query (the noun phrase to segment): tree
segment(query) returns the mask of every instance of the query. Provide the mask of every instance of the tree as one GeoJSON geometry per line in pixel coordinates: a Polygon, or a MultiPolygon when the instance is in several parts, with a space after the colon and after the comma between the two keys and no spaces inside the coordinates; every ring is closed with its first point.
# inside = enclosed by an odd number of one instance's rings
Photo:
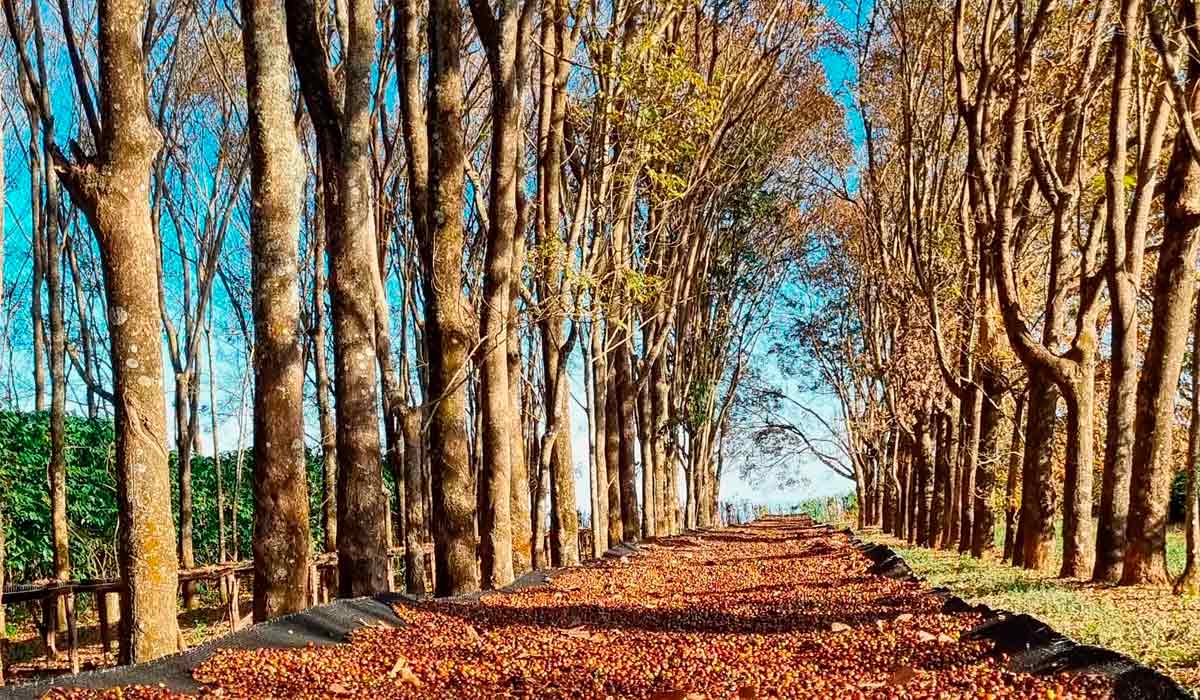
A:
{"type": "Polygon", "coordinates": [[[433,525],[435,540],[435,594],[452,595],[479,590],[479,574],[475,559],[474,527],[475,491],[465,420],[468,361],[475,334],[469,308],[462,292],[464,142],[461,122],[464,108],[461,60],[462,10],[456,0],[430,0],[428,21],[429,63],[427,122],[429,159],[427,220],[422,252],[425,269],[426,329],[430,364],[427,396],[431,406],[429,446],[432,463],[433,525]]]}
{"type": "Polygon", "coordinates": [[[1200,241],[1200,226],[1196,218],[1200,211],[1200,144],[1191,115],[1200,105],[1200,58],[1193,50],[1183,50],[1186,66],[1179,66],[1167,41],[1191,45],[1200,37],[1196,25],[1196,5],[1184,0],[1175,8],[1169,37],[1151,16],[1151,35],[1165,66],[1179,125],[1163,182],[1164,229],[1153,281],[1154,296],[1150,332],[1138,382],[1135,437],[1132,455],[1131,495],[1122,585],[1167,583],[1166,548],[1166,518],[1172,467],[1175,405],[1187,340],[1191,306],[1195,289],[1194,268],[1200,241]]]}
{"type": "Polygon", "coordinates": [[[485,588],[499,588],[513,581],[512,489],[513,433],[522,429],[514,414],[508,348],[510,333],[508,324],[513,321],[514,285],[519,283],[519,267],[514,280],[514,242],[518,220],[518,158],[520,138],[521,95],[524,79],[523,51],[517,48],[527,40],[534,1],[500,3],[494,12],[487,0],[471,0],[470,9],[486,54],[491,79],[492,107],[491,169],[489,190],[487,250],[482,303],[480,358],[481,371],[483,460],[481,470],[483,507],[480,517],[482,579],[485,588]]]}
{"type": "Polygon", "coordinates": [[[100,125],[95,155],[88,155],[75,143],[70,157],[54,149],[54,166],[76,205],[83,210],[101,249],[107,293],[117,432],[116,469],[121,520],[119,545],[121,574],[129,592],[122,598],[121,659],[127,663],[146,661],[176,651],[178,642],[176,614],[177,566],[171,517],[168,457],[165,446],[165,411],[162,400],[162,371],[160,329],[156,299],[146,293],[157,285],[153,269],[144,263],[157,254],[149,201],[150,171],[163,140],[148,118],[142,33],[148,5],[144,0],[103,0],[98,9],[100,51],[107,59],[100,62],[100,125]]]}
{"type": "Polygon", "coordinates": [[[291,127],[292,107],[285,13],[283,0],[242,0],[243,41],[246,65],[251,159],[251,235],[255,329],[254,392],[255,519],[254,524],[254,618],[260,621],[303,610],[308,604],[307,586],[310,543],[308,524],[309,506],[303,430],[303,361],[299,339],[298,241],[304,173],[298,138],[291,127]]]}
{"type": "Polygon", "coordinates": [[[369,147],[376,18],[373,4],[364,0],[347,2],[347,24],[343,33],[343,98],[338,105],[317,2],[306,0],[287,4],[288,40],[320,154],[334,339],[337,452],[337,537],[339,594],[346,597],[368,595],[388,590],[385,509],[380,453],[375,316],[376,262],[375,203],[372,190],[369,147]]]}

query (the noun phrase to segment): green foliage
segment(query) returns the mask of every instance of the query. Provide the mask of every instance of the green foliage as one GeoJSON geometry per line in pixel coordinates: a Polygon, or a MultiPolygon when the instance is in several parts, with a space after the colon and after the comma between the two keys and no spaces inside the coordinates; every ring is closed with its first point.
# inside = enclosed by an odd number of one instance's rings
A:
{"type": "MultiPolygon", "coordinates": [[[[20,413],[0,411],[0,487],[5,495],[2,506],[5,512],[6,540],[6,566],[15,581],[46,578],[52,575],[51,522],[47,469],[49,461],[49,413],[20,413]]],[[[116,488],[113,461],[113,433],[111,423],[68,417],[66,421],[68,511],[71,557],[78,577],[94,577],[115,572],[116,488]]]]}
{"type": "Polygon", "coordinates": [[[1176,473],[1172,481],[1170,494],[1169,509],[1169,522],[1174,523],[1183,523],[1186,513],[1186,500],[1187,470],[1185,469],[1176,473]]]}
{"type": "Polygon", "coordinates": [[[857,507],[857,499],[855,494],[851,492],[840,496],[833,496],[825,498],[810,498],[793,505],[790,509],[790,514],[807,514],[818,522],[830,522],[835,515],[833,506],[839,503],[842,514],[853,512],[857,507]]]}
{"type": "MultiPolygon", "coordinates": [[[[0,501],[6,529],[6,567],[13,582],[29,581],[52,576],[51,521],[46,469],[49,461],[49,417],[47,413],[0,412],[0,489],[5,495],[0,501]]],[[[113,423],[68,416],[66,421],[68,514],[73,579],[117,577],[116,541],[118,520],[113,423]]],[[[215,461],[209,456],[192,456],[193,513],[193,542],[198,564],[220,561],[215,461]]],[[[237,496],[238,559],[250,558],[254,511],[253,492],[253,449],[243,451],[241,487],[237,496]]],[[[310,500],[310,526],[315,550],[322,549],[323,465],[320,452],[307,451],[307,466],[310,500]]],[[[225,495],[227,547],[231,546],[238,456],[236,451],[222,453],[219,459],[225,495]]],[[[177,454],[170,454],[173,516],[178,533],[178,475],[177,454]]],[[[384,474],[391,493],[391,479],[384,474]]]]}

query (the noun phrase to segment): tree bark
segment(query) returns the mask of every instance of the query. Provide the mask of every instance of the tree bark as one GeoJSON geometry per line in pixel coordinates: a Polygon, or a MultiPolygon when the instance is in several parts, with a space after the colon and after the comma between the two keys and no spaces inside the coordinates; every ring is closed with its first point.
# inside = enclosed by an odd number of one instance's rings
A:
{"type": "Polygon", "coordinates": [[[471,0],[470,5],[476,29],[485,48],[491,79],[491,166],[489,188],[487,247],[484,266],[481,330],[483,338],[480,350],[482,409],[481,513],[480,522],[482,583],[485,588],[499,588],[509,584],[514,575],[511,517],[512,493],[512,433],[521,429],[513,411],[508,359],[509,323],[512,318],[513,286],[520,276],[514,278],[514,237],[518,222],[517,201],[521,103],[519,89],[523,66],[517,66],[518,42],[523,40],[521,13],[516,4],[502,4],[497,17],[486,0],[471,0]]]}
{"type": "MultiPolygon", "coordinates": [[[[635,451],[636,441],[636,410],[635,403],[636,391],[634,387],[630,363],[627,333],[622,333],[614,349],[615,357],[614,362],[617,381],[617,400],[619,412],[619,455],[620,495],[622,522],[622,542],[637,542],[641,536],[637,493],[636,489],[637,479],[635,451]]],[[[699,527],[707,527],[707,517],[698,520],[699,527]]],[[[700,512],[707,512],[707,507],[698,500],[700,512]]]]}
{"type": "MultiPolygon", "coordinates": [[[[318,195],[315,205],[317,215],[311,234],[313,238],[313,304],[314,316],[312,338],[312,350],[315,385],[323,462],[323,502],[322,519],[324,531],[324,548],[326,552],[336,551],[337,533],[337,483],[338,463],[335,420],[331,396],[331,384],[328,371],[326,329],[328,321],[325,302],[326,286],[326,246],[323,198],[318,195]]],[[[336,568],[329,567],[331,580],[327,581],[331,588],[336,590],[336,568]]],[[[318,169],[318,184],[322,176],[318,169]]]]}
{"type": "Polygon", "coordinates": [[[175,652],[179,641],[176,614],[177,570],[170,502],[171,497],[162,388],[161,328],[157,301],[150,291],[158,287],[154,267],[145,263],[158,255],[149,202],[150,172],[163,140],[149,119],[142,34],[147,8],[146,0],[106,0],[99,7],[100,86],[103,127],[94,158],[77,155],[72,161],[55,151],[55,167],[74,200],[84,211],[101,249],[108,303],[115,409],[120,574],[128,589],[121,602],[121,662],[137,663],[175,652]]]}
{"type": "Polygon", "coordinates": [[[310,545],[308,487],[304,441],[303,358],[298,333],[300,318],[298,289],[299,231],[305,172],[298,139],[292,125],[291,74],[283,0],[242,0],[243,44],[246,68],[248,119],[251,153],[251,234],[253,313],[255,323],[254,386],[254,492],[255,498],[253,616],[259,622],[307,608],[310,545]]]}
{"type": "Polygon", "coordinates": [[[1093,580],[1115,583],[1121,578],[1130,499],[1130,485],[1136,418],[1138,359],[1138,291],[1141,286],[1144,249],[1151,204],[1157,184],[1161,152],[1171,110],[1167,106],[1167,87],[1158,87],[1145,140],[1141,147],[1132,208],[1125,210],[1127,148],[1134,51],[1129,37],[1139,37],[1140,0],[1121,0],[1120,17],[1113,33],[1114,71],[1108,133],[1108,161],[1105,173],[1107,218],[1105,231],[1109,249],[1106,276],[1111,302],[1111,363],[1106,430],[1106,443],[1096,555],[1093,580]]]}
{"type": "MultiPolygon", "coordinates": [[[[622,499],[620,461],[620,432],[621,424],[619,402],[617,395],[619,390],[615,372],[606,357],[603,361],[608,370],[603,372],[603,379],[607,381],[607,387],[605,393],[605,462],[607,471],[608,497],[608,539],[610,547],[624,540],[622,513],[622,499]]],[[[689,499],[693,490],[689,489],[689,499]]]]}
{"type": "Polygon", "coordinates": [[[1195,595],[1200,592],[1200,503],[1198,499],[1200,476],[1200,312],[1197,312],[1193,323],[1191,357],[1191,416],[1189,424],[1189,440],[1185,500],[1185,525],[1186,555],[1184,572],[1175,583],[1174,590],[1176,594],[1195,595]]]}
{"type": "Polygon", "coordinates": [[[983,402],[981,413],[979,455],[974,500],[973,528],[971,550],[972,557],[981,558],[994,549],[995,517],[992,501],[994,493],[997,464],[1000,458],[999,441],[1001,410],[999,404],[1002,398],[1000,383],[1001,379],[995,368],[984,368],[982,380],[983,402]]]}
{"type": "MultiPolygon", "coordinates": [[[[1152,324],[1138,384],[1136,434],[1132,458],[1131,495],[1123,573],[1120,582],[1124,585],[1167,583],[1166,546],[1167,511],[1173,464],[1172,459],[1175,399],[1184,356],[1195,285],[1194,268],[1200,229],[1200,168],[1182,130],[1177,134],[1165,181],[1164,205],[1165,225],[1155,273],[1152,324]]],[[[1200,93],[1192,89],[1200,79],[1200,60],[1188,54],[1189,111],[1195,114],[1200,106],[1200,93]]],[[[1194,14],[1192,3],[1184,3],[1186,14],[1194,14]]],[[[1196,17],[1188,16],[1186,26],[1193,27],[1196,17]]]]}
{"type": "Polygon", "coordinates": [[[466,378],[472,331],[469,307],[463,298],[461,263],[463,248],[463,176],[465,160],[462,125],[464,107],[462,75],[462,9],[456,0],[431,0],[428,22],[429,58],[428,108],[429,182],[428,230],[426,249],[426,327],[430,348],[429,398],[432,404],[429,445],[431,461],[435,547],[435,593],[443,597],[479,590],[479,574],[476,564],[475,527],[475,487],[466,427],[466,378]]]}
{"type": "Polygon", "coordinates": [[[1003,553],[1003,560],[1012,562],[1016,540],[1016,522],[1019,504],[1017,494],[1023,454],[1024,418],[1027,393],[1023,392],[1017,396],[1013,421],[1013,428],[1010,444],[1005,496],[1005,537],[1003,553]]]}
{"type": "Polygon", "coordinates": [[[427,593],[426,586],[424,526],[423,467],[424,457],[421,434],[424,417],[422,410],[406,410],[403,416],[404,454],[405,474],[404,482],[405,496],[405,589],[408,594],[421,596],[427,593]]]}
{"type": "Polygon", "coordinates": [[[375,367],[376,361],[374,291],[376,244],[370,158],[372,80],[376,24],[374,6],[366,0],[348,0],[349,26],[345,42],[343,111],[337,109],[319,15],[315,0],[299,0],[288,4],[288,38],[309,116],[316,132],[321,163],[334,340],[337,456],[337,538],[339,595],[351,598],[385,591],[389,588],[385,528],[387,503],[384,494],[380,461],[379,404],[375,367]]]}
{"type": "Polygon", "coordinates": [[[598,327],[599,321],[595,318],[589,325],[589,344],[586,348],[584,373],[587,380],[590,436],[590,461],[589,465],[591,492],[591,529],[593,545],[593,557],[599,558],[608,548],[607,468],[605,454],[606,382],[601,376],[599,355],[603,353],[602,330],[598,327]]]}
{"type": "Polygon", "coordinates": [[[933,410],[932,399],[926,399],[924,408],[920,412],[915,430],[918,452],[918,469],[916,477],[917,500],[916,511],[916,540],[919,545],[927,547],[931,545],[930,534],[930,524],[933,500],[932,485],[936,461],[934,437],[936,420],[933,410]]]}
{"type": "Polygon", "coordinates": [[[976,476],[980,455],[980,429],[984,391],[979,387],[974,385],[969,389],[968,400],[963,406],[967,409],[966,420],[966,439],[961,447],[963,451],[959,493],[960,499],[959,533],[958,550],[961,554],[970,550],[974,527],[974,501],[976,485],[976,476]]]}

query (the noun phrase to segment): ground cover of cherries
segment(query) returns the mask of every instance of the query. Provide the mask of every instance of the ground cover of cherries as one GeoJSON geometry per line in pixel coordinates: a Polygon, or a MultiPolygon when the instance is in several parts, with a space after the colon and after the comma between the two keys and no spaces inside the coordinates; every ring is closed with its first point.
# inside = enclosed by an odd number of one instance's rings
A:
{"type": "MultiPolygon", "coordinates": [[[[920,584],[896,581],[868,574],[869,561],[840,533],[805,527],[793,520],[770,520],[747,526],[678,537],[644,545],[638,554],[562,571],[549,584],[466,602],[431,601],[398,607],[404,627],[367,627],[353,634],[350,644],[289,650],[222,651],[193,671],[208,698],[649,698],[655,700],[699,700],[703,698],[1108,698],[1111,684],[1101,677],[1081,675],[1038,677],[1008,672],[990,642],[959,639],[981,619],[973,614],[942,614],[940,601],[920,584]]],[[[49,697],[64,699],[107,697],[136,700],[177,697],[162,688],[141,687],[107,691],[54,691],[49,697]]]]}

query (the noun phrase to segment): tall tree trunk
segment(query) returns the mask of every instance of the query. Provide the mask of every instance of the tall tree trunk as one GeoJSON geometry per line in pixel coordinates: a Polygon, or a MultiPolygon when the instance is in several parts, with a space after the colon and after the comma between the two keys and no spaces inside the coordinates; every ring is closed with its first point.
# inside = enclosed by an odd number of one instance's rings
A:
{"type": "Polygon", "coordinates": [[[1095,364],[1093,342],[1080,354],[1079,369],[1075,383],[1066,396],[1068,425],[1065,484],[1064,491],[1063,559],[1060,575],[1065,578],[1089,579],[1093,573],[1095,551],[1093,537],[1092,507],[1093,503],[1092,492],[1094,461],[1094,425],[1095,395],[1094,386],[1095,364]]]}
{"type": "Polygon", "coordinates": [[[338,235],[329,239],[334,333],[338,471],[337,505],[338,521],[337,539],[339,592],[344,598],[369,595],[389,590],[385,498],[380,460],[379,403],[374,365],[376,359],[374,293],[376,242],[370,156],[372,79],[374,61],[376,16],[374,5],[368,0],[350,0],[345,74],[343,127],[336,182],[339,197],[338,235]]]}
{"type": "Polygon", "coordinates": [[[1125,202],[1130,103],[1133,91],[1133,59],[1140,36],[1141,0],[1120,0],[1120,16],[1112,36],[1114,63],[1108,124],[1108,158],[1105,172],[1106,194],[1106,239],[1108,247],[1106,277],[1111,303],[1111,363],[1107,415],[1105,457],[1102,480],[1094,581],[1115,583],[1121,578],[1130,497],[1129,493],[1136,417],[1138,342],[1138,291],[1141,285],[1142,264],[1151,203],[1156,187],[1161,151],[1171,110],[1167,106],[1167,86],[1161,84],[1155,97],[1145,141],[1141,143],[1132,208],[1127,211],[1125,202]]]}
{"type": "MultiPolygon", "coordinates": [[[[193,531],[194,527],[192,473],[192,442],[190,428],[191,423],[189,394],[192,375],[186,371],[175,373],[174,399],[176,432],[176,454],[179,490],[178,514],[179,518],[179,530],[177,540],[177,554],[181,568],[190,569],[196,566],[193,531]]],[[[189,611],[198,607],[196,581],[187,581],[181,584],[183,607],[189,611]]]]}
{"type": "MultiPolygon", "coordinates": [[[[957,453],[955,442],[957,438],[954,424],[957,413],[956,406],[952,405],[936,413],[936,422],[938,438],[934,494],[931,541],[932,547],[943,547],[950,538],[949,525],[953,499],[951,476],[954,464],[950,456],[957,453]]],[[[876,474],[883,472],[881,463],[876,470],[876,474]]],[[[880,508],[879,499],[877,495],[876,509],[880,508]]],[[[877,485],[876,490],[878,495],[879,489],[877,485]]]]}
{"type": "Polygon", "coordinates": [[[426,247],[426,330],[431,350],[429,392],[432,408],[429,449],[431,458],[436,594],[443,596],[478,591],[479,585],[475,541],[475,490],[466,425],[466,381],[472,332],[469,307],[463,298],[461,262],[463,251],[463,174],[465,158],[462,128],[464,105],[461,61],[462,51],[462,9],[456,0],[431,0],[428,22],[429,60],[428,106],[429,184],[428,231],[426,247]]]}
{"type": "MultiPolygon", "coordinates": [[[[622,525],[622,542],[637,542],[641,537],[638,505],[635,449],[636,443],[636,391],[634,387],[628,347],[629,335],[623,332],[614,350],[615,373],[617,381],[617,400],[619,411],[619,464],[622,525]]],[[[698,522],[700,527],[708,527],[707,516],[698,522]]],[[[699,512],[707,512],[707,508],[701,504],[699,512]]]]}
{"type": "Polygon", "coordinates": [[[636,398],[637,418],[637,431],[642,463],[641,476],[643,499],[641,517],[641,529],[644,537],[651,538],[656,536],[657,521],[655,517],[655,497],[654,461],[650,437],[652,431],[649,404],[649,384],[643,382],[636,398]]]}
{"type": "Polygon", "coordinates": [[[931,399],[926,399],[924,407],[918,418],[916,433],[919,466],[916,479],[917,497],[917,509],[916,542],[922,546],[930,546],[930,524],[933,500],[932,485],[936,460],[934,439],[936,420],[931,399]]]}
{"type": "Polygon", "coordinates": [[[1174,590],[1176,594],[1195,595],[1200,592],[1200,501],[1198,495],[1200,476],[1200,312],[1195,312],[1195,320],[1193,325],[1191,355],[1191,416],[1189,424],[1189,437],[1185,501],[1185,513],[1186,562],[1184,571],[1175,584],[1174,590]]]}
{"type": "MultiPolygon", "coordinates": [[[[313,304],[314,316],[312,336],[314,375],[323,462],[323,503],[322,518],[324,533],[324,550],[328,552],[337,551],[337,484],[338,462],[335,419],[331,396],[331,384],[328,372],[326,330],[328,321],[325,303],[326,283],[326,246],[323,198],[318,194],[315,205],[317,214],[311,234],[314,240],[313,266],[313,304]]],[[[336,590],[336,568],[330,567],[326,583],[331,589],[336,590]]],[[[323,175],[318,173],[318,184],[323,175]]]]}
{"type": "Polygon", "coordinates": [[[908,484],[908,466],[907,451],[903,448],[899,448],[896,454],[896,472],[897,510],[892,534],[898,538],[902,539],[906,537],[907,530],[909,501],[908,484]]]}
{"type": "Polygon", "coordinates": [[[386,507],[380,461],[379,402],[377,391],[374,294],[376,243],[370,157],[372,80],[376,26],[374,6],[365,0],[348,0],[348,34],[344,37],[343,84],[343,109],[339,115],[322,30],[321,10],[315,0],[298,0],[287,5],[288,37],[307,110],[317,136],[321,165],[334,341],[337,457],[337,537],[339,594],[345,597],[368,595],[388,590],[386,507]]]}
{"type": "Polygon", "coordinates": [[[1012,561],[1015,549],[1016,537],[1016,522],[1019,504],[1017,489],[1020,477],[1023,453],[1024,419],[1027,393],[1023,392],[1017,396],[1013,421],[1013,430],[1011,436],[1005,494],[1005,536],[1003,554],[1003,561],[1012,561]]]}
{"type": "Polygon", "coordinates": [[[674,462],[667,449],[668,411],[668,388],[662,358],[651,369],[650,389],[651,440],[654,457],[656,491],[659,496],[656,500],[656,508],[658,520],[656,533],[660,536],[670,536],[676,534],[678,528],[674,515],[677,504],[673,491],[673,482],[674,462]]]}
{"type": "MultiPolygon", "coordinates": [[[[980,427],[984,394],[981,388],[973,385],[968,391],[968,399],[963,405],[966,422],[966,437],[961,447],[962,452],[959,497],[959,533],[958,550],[961,554],[970,550],[974,526],[974,498],[976,486],[976,474],[980,456],[980,427]]],[[[978,373],[977,366],[973,372],[978,373]]]]}
{"type": "MultiPolygon", "coordinates": [[[[1200,168],[1182,130],[1177,134],[1165,181],[1164,205],[1165,225],[1155,273],[1152,324],[1138,385],[1136,432],[1133,451],[1131,495],[1122,585],[1167,583],[1166,546],[1167,511],[1173,464],[1174,409],[1182,363],[1187,347],[1187,336],[1195,286],[1194,268],[1200,232],[1200,168]]],[[[1200,111],[1200,91],[1193,89],[1200,80],[1200,60],[1189,52],[1187,71],[1191,114],[1200,111]]],[[[1185,25],[1192,28],[1196,21],[1193,4],[1184,2],[1185,25]]]]}
{"type": "MultiPolygon", "coordinates": [[[[621,501],[622,497],[620,463],[620,434],[621,424],[618,394],[619,388],[613,362],[607,360],[613,355],[611,350],[601,360],[602,379],[607,385],[604,393],[605,403],[605,462],[607,473],[608,509],[608,539],[610,547],[624,540],[621,501]]],[[[613,337],[610,323],[609,338],[613,337]]]]}
{"type": "Polygon", "coordinates": [[[404,482],[405,496],[405,566],[405,591],[412,595],[423,595],[427,593],[426,586],[424,526],[423,469],[424,458],[422,440],[423,410],[406,410],[403,416],[404,454],[405,474],[404,482]]]}
{"type": "Polygon", "coordinates": [[[518,213],[518,162],[521,106],[519,89],[524,66],[517,66],[518,42],[523,40],[521,13],[516,4],[502,4],[499,16],[494,14],[487,0],[471,0],[470,7],[478,33],[485,48],[491,79],[491,108],[492,126],[487,245],[484,266],[481,330],[483,336],[480,350],[482,409],[481,509],[479,526],[482,583],[485,588],[498,588],[510,584],[514,576],[512,529],[511,525],[513,432],[521,429],[513,410],[508,357],[509,323],[513,318],[514,250],[518,213]]]}
{"type": "Polygon", "coordinates": [[[171,497],[162,388],[161,328],[157,300],[151,292],[158,286],[154,268],[144,262],[155,258],[157,250],[148,197],[151,169],[163,140],[149,119],[142,34],[147,8],[146,0],[107,0],[99,9],[100,90],[103,127],[94,159],[72,162],[55,150],[55,167],[76,204],[84,210],[101,249],[107,294],[115,405],[120,574],[128,589],[121,601],[121,662],[128,663],[147,661],[176,651],[179,637],[176,615],[177,570],[170,502],[171,497]]]}
{"type": "Polygon", "coordinates": [[[1022,471],[1022,504],[1020,518],[1024,537],[1017,545],[1023,549],[1021,564],[1027,569],[1043,570],[1048,566],[1055,535],[1054,515],[1057,507],[1057,483],[1053,477],[1052,456],[1054,427],[1057,420],[1057,408],[1060,392],[1045,372],[1034,371],[1030,373],[1029,404],[1029,417],[1022,471]]]}
{"type": "Polygon", "coordinates": [[[299,335],[298,245],[305,172],[298,138],[292,126],[291,73],[283,0],[242,0],[243,44],[246,66],[248,119],[251,153],[251,233],[254,334],[254,494],[255,498],[253,615],[259,622],[307,608],[310,543],[308,490],[304,436],[303,394],[304,364],[299,335]]]}
{"type": "MultiPolygon", "coordinates": [[[[66,378],[65,371],[66,349],[62,271],[62,232],[60,224],[60,203],[58,178],[50,167],[44,179],[46,188],[45,238],[46,242],[46,281],[49,293],[51,407],[49,428],[51,447],[49,469],[50,498],[52,511],[52,536],[54,575],[57,580],[69,581],[71,569],[67,510],[66,419],[66,378]]],[[[65,630],[67,600],[58,598],[56,622],[59,631],[65,630]]],[[[47,152],[47,161],[52,157],[47,152]]]]}
{"type": "MultiPolygon", "coordinates": [[[[511,504],[510,513],[512,536],[512,554],[514,575],[519,576],[532,569],[532,529],[530,477],[525,446],[523,410],[523,372],[521,354],[520,327],[517,303],[517,286],[514,282],[510,302],[510,316],[508,328],[507,357],[510,381],[510,404],[515,428],[510,434],[511,476],[511,504]]],[[[524,265],[524,224],[518,226],[518,233],[514,256],[513,279],[518,281],[524,265]]]]}
{"type": "Polygon", "coordinates": [[[604,351],[604,333],[599,320],[593,320],[590,330],[591,356],[593,424],[595,436],[595,456],[592,466],[596,486],[595,505],[592,521],[593,537],[596,544],[597,556],[601,555],[610,547],[609,536],[609,518],[610,514],[609,501],[610,482],[607,458],[608,414],[608,382],[603,355],[604,351]]]}
{"type": "Polygon", "coordinates": [[[973,527],[971,553],[975,558],[980,558],[995,548],[995,512],[992,506],[997,465],[1000,458],[1000,421],[1001,415],[1000,402],[1002,398],[999,372],[994,368],[988,367],[983,369],[982,390],[984,394],[980,425],[979,457],[974,497],[973,527]]]}

